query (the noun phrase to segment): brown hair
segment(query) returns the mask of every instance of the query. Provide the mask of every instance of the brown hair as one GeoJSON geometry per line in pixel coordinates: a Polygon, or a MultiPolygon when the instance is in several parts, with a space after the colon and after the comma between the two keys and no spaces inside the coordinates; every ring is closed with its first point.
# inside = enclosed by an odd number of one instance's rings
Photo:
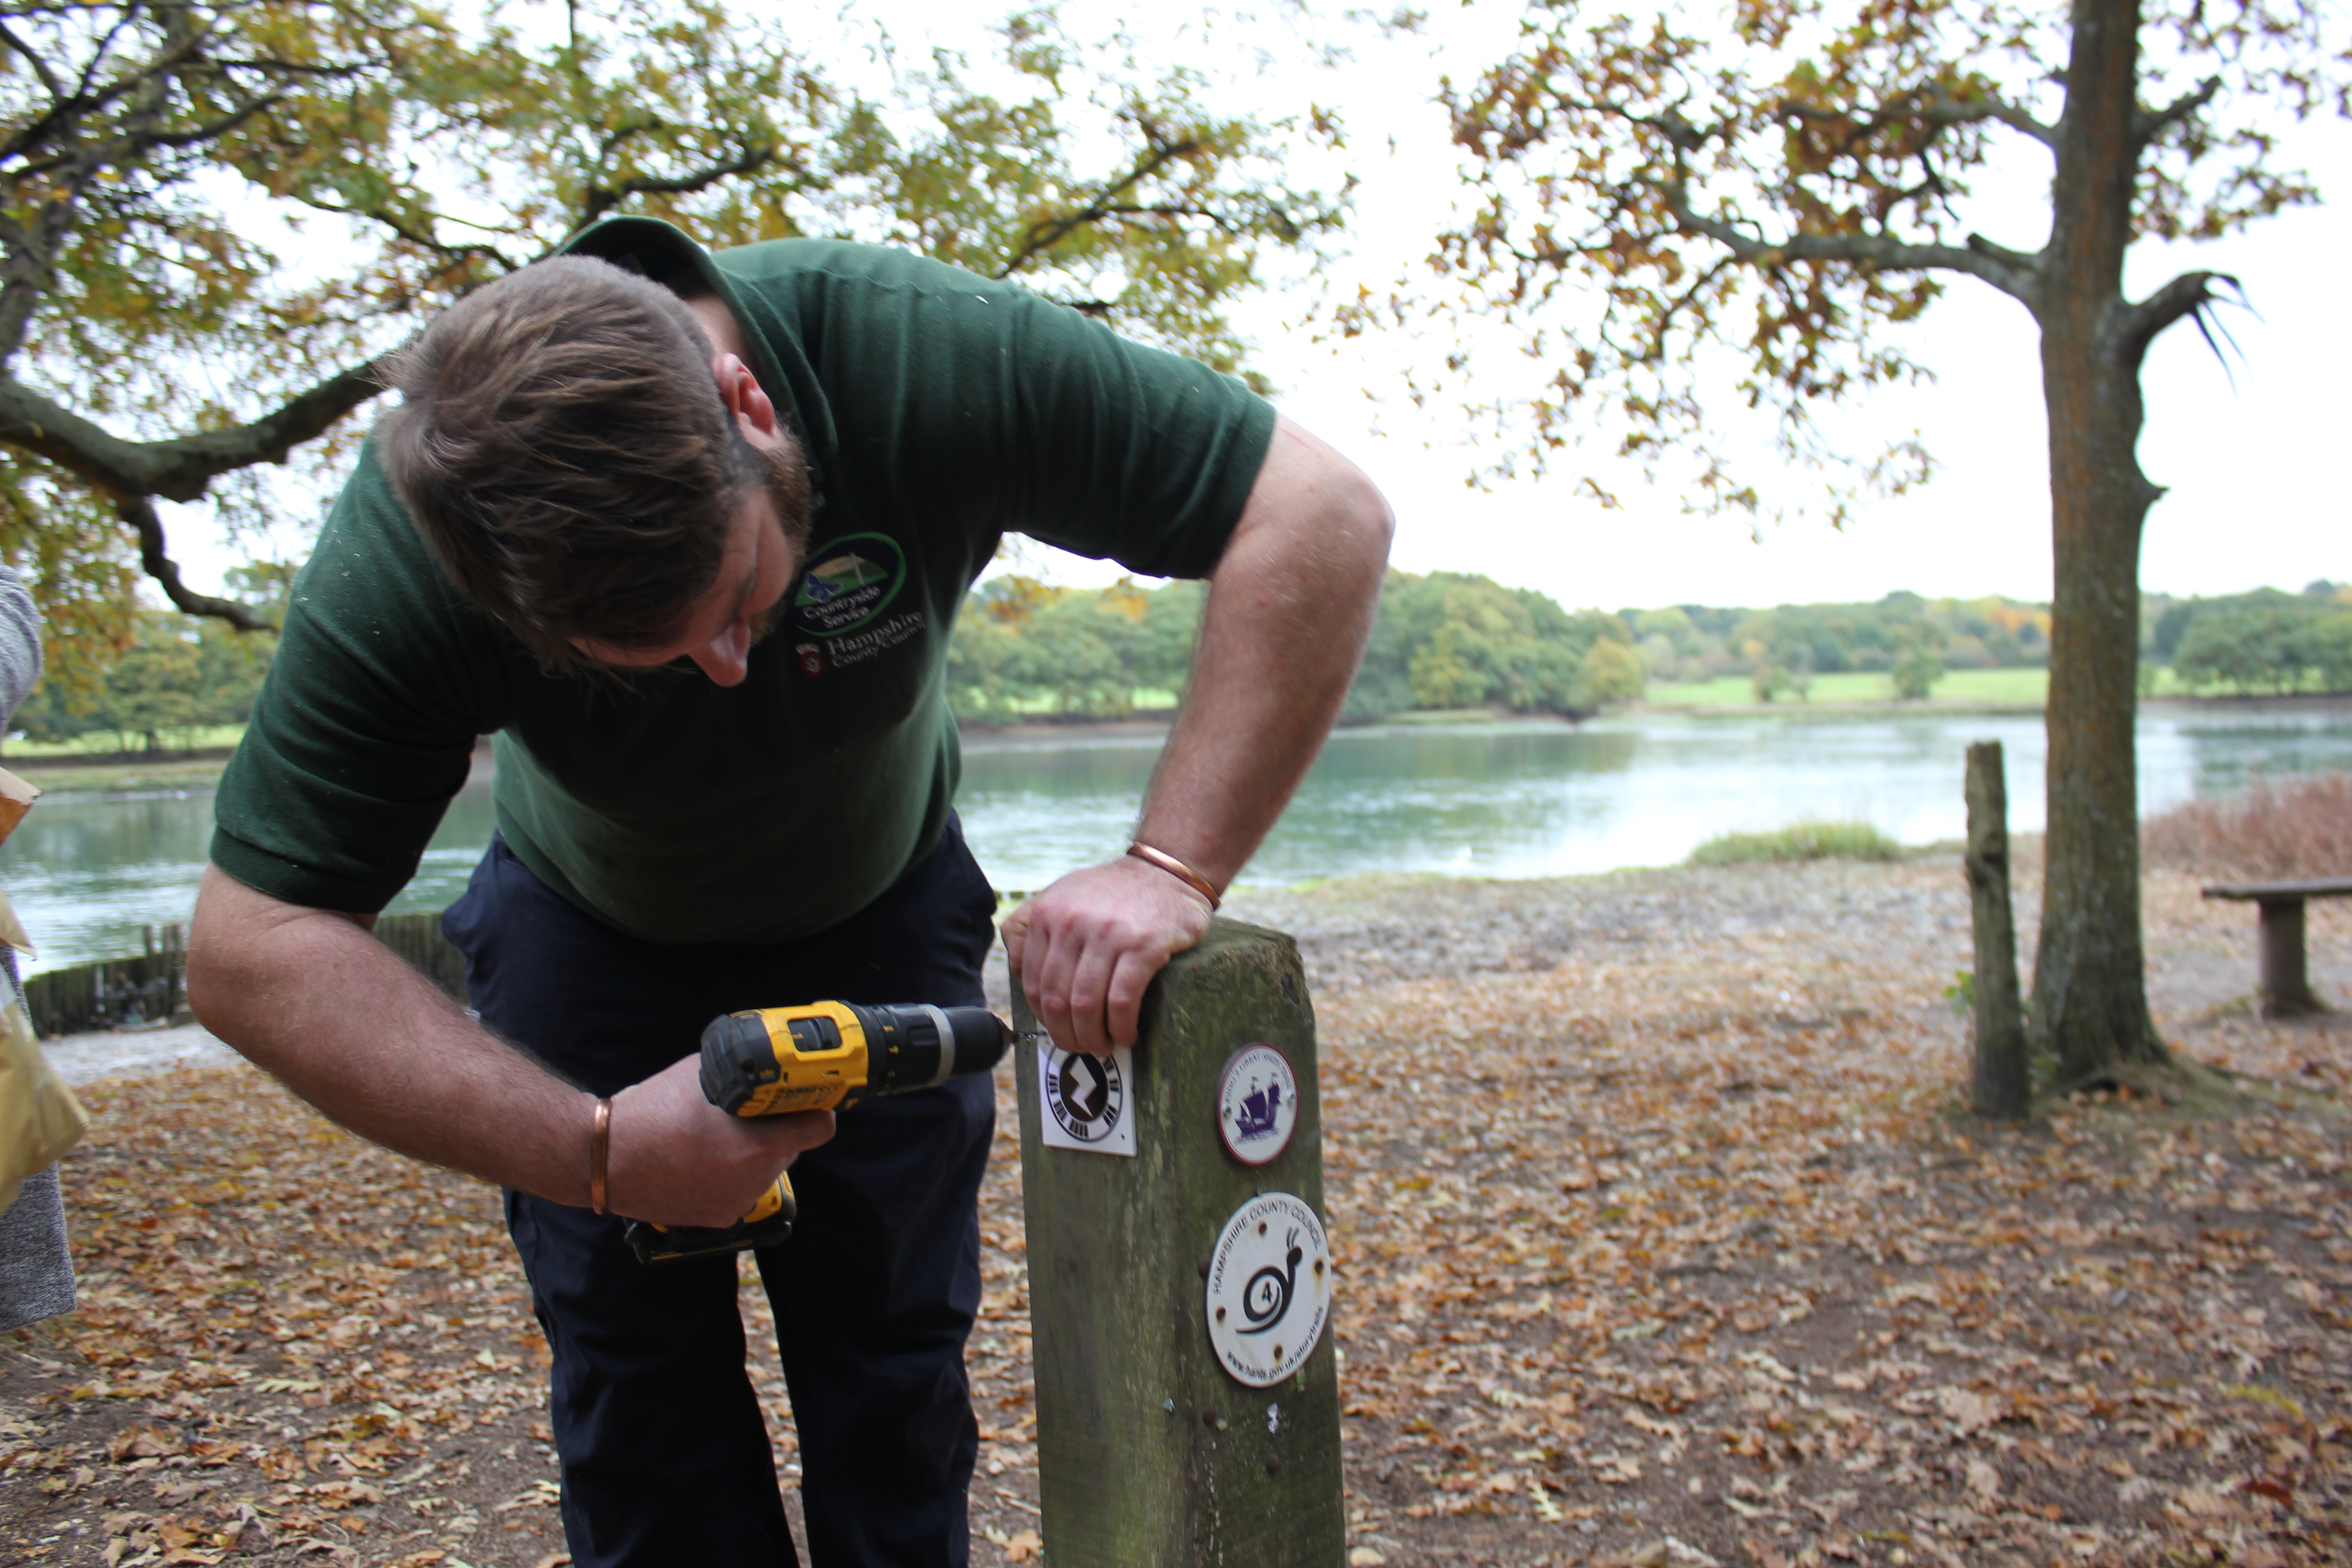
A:
{"type": "Polygon", "coordinates": [[[581,637],[620,648],[657,646],[677,634],[698,596],[714,582],[740,506],[763,482],[777,493],[788,535],[804,527],[805,476],[801,462],[768,463],[744,438],[717,393],[709,339],[676,294],[603,260],[563,256],[540,262],[478,289],[444,312],[391,362],[386,382],[404,397],[376,426],[380,463],[421,533],[460,589],[514,633],[551,670],[593,663],[571,641],[581,637]]]}

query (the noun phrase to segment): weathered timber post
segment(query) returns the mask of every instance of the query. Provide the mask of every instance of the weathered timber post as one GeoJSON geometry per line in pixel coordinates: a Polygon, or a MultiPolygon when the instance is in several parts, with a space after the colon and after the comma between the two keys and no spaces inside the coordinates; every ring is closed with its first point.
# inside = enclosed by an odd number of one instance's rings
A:
{"type": "Polygon", "coordinates": [[[2303,898],[2269,900],[2258,902],[2259,964],[2262,1016],[2268,1020],[2311,1016],[2327,1010],[2309,987],[2305,958],[2305,914],[2303,898]]]}
{"type": "Polygon", "coordinates": [[[1113,1100],[1084,1059],[1042,1088],[1037,1056],[1057,1060],[1016,991],[1021,1132],[1045,1559],[1065,1568],[1339,1568],[1345,1549],[1339,1400],[1325,1257],[1314,1022],[1295,942],[1278,932],[1220,918],[1200,946],[1173,959],[1145,998],[1140,1037],[1113,1100]],[[1045,1118],[1067,1126],[1074,1097],[1079,1112],[1115,1104],[1133,1121],[1133,1157],[1046,1143],[1045,1118]],[[1224,1344],[1247,1315],[1241,1353],[1287,1373],[1255,1387],[1227,1371],[1208,1320],[1225,1310],[1224,1344]],[[1236,1056],[1250,1046],[1275,1047],[1293,1077],[1286,1144],[1273,1138],[1280,1097],[1270,1103],[1256,1067],[1273,1065],[1270,1052],[1236,1056]],[[1220,1123],[1259,1084],[1239,1121],[1248,1157],[1280,1150],[1255,1165],[1230,1152],[1220,1123]],[[1212,1288],[1226,1291],[1231,1309],[1210,1306],[1212,1288]],[[1297,1330],[1311,1321],[1312,1345],[1297,1330]]]}
{"type": "Polygon", "coordinates": [[[1985,742],[1968,748],[1965,791],[1968,809],[1967,873],[1971,890],[1974,944],[1974,1102],[1979,1114],[1992,1120],[2021,1120],[2029,1113],[2030,1093],[2015,952],[2002,748],[1999,742],[1985,742]]]}

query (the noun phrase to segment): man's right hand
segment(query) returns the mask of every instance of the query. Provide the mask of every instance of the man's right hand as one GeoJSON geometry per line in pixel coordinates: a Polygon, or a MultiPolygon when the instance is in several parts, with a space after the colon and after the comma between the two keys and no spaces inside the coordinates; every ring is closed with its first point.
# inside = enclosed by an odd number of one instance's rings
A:
{"type": "Polygon", "coordinates": [[[731,1116],[711,1105],[699,1088],[699,1056],[689,1056],[614,1098],[607,1168],[607,1208],[613,1213],[664,1225],[723,1228],[741,1218],[799,1152],[829,1141],[835,1131],[834,1112],[821,1110],[751,1118],[731,1116]]]}
{"type": "MultiPolygon", "coordinates": [[[[208,868],[191,933],[186,982],[193,1007],[209,1029],[341,1124],[390,1149],[571,1206],[590,1204],[593,1100],[480,1026],[434,984],[367,932],[372,920],[287,904],[208,868]]],[[[832,1136],[830,1112],[738,1120],[710,1106],[698,1089],[698,1058],[688,1057],[616,1097],[608,1152],[607,1208],[651,1222],[713,1226],[733,1225],[798,1152],[832,1136]]]]}

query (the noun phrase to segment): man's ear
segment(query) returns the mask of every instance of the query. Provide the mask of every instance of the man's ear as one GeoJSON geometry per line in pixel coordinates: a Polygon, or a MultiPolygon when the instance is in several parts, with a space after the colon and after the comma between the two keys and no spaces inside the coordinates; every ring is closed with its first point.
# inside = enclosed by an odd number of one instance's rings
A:
{"type": "Polygon", "coordinates": [[[779,431],[775,408],[751,369],[734,353],[721,353],[713,358],[713,371],[723,406],[751,429],[768,436],[775,436],[779,431]]]}

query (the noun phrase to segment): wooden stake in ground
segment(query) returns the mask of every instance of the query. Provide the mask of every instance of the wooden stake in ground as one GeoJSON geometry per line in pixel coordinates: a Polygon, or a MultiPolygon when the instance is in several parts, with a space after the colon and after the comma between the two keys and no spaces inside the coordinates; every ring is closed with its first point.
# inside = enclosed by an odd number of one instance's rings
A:
{"type": "MultiPolygon", "coordinates": [[[[1328,1326],[1331,1283],[1321,1249],[1324,1212],[1314,1025],[1296,943],[1286,934],[1221,919],[1200,946],[1175,958],[1149,992],[1129,1074],[1110,1084],[1085,1058],[1042,1084],[1037,1056],[1055,1059],[1015,989],[1022,1154],[1036,1386],[1043,1537],[1049,1562],[1103,1568],[1216,1564],[1230,1568],[1335,1568],[1346,1552],[1335,1349],[1328,1326]],[[1286,1374],[1261,1386],[1238,1380],[1210,1333],[1212,1275],[1233,1278],[1226,1328],[1265,1324],[1237,1349],[1286,1374]],[[1132,1120],[1133,1156],[1046,1145],[1043,1119],[1085,1113],[1088,1138],[1112,1106],[1132,1120]],[[1245,1163],[1220,1134],[1221,1100],[1247,1096],[1259,1095],[1243,1113],[1244,1131],[1286,1114],[1287,1142],[1264,1163],[1245,1163]],[[1287,1111],[1255,1079],[1225,1085],[1228,1065],[1248,1046],[1274,1047],[1294,1079],[1287,1111]],[[1311,1340],[1297,1331],[1310,1316],[1294,1307],[1321,1292],[1311,1340]]],[[[1240,1145],[1250,1160],[1267,1152],[1270,1141],[1240,1145]]]]}
{"type": "Polygon", "coordinates": [[[2027,1115],[2030,1099],[2024,1035],[2021,1013],[2011,894],[2003,752],[2000,742],[1984,742],[1968,748],[1965,789],[1968,811],[1967,872],[1971,890],[1974,944],[1974,1100],[1978,1113],[1990,1120],[2019,1121],[2027,1115]]]}

